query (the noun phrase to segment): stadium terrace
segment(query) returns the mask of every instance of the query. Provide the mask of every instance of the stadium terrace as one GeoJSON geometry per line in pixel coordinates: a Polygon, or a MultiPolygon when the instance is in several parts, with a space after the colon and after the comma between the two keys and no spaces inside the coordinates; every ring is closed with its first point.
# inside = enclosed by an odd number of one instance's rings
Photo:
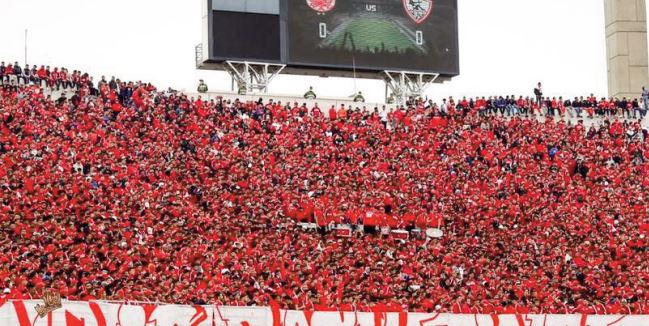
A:
{"type": "Polygon", "coordinates": [[[640,99],[545,99],[539,103],[524,97],[466,99],[438,103],[411,100],[405,108],[384,111],[280,105],[269,101],[205,100],[170,91],[160,91],[148,83],[100,79],[96,85],[88,74],[68,70],[2,65],[0,95],[0,253],[0,300],[40,298],[45,289],[53,289],[69,300],[105,300],[276,307],[310,311],[388,311],[474,313],[522,313],[649,314],[649,260],[647,256],[649,174],[645,103],[640,99]]]}

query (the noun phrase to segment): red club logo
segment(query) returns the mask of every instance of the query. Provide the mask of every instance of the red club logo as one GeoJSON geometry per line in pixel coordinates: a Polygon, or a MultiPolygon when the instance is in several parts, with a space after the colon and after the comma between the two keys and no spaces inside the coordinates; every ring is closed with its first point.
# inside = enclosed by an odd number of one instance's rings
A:
{"type": "Polygon", "coordinates": [[[331,10],[335,7],[335,0],[306,0],[307,4],[314,10],[320,12],[318,13],[323,13],[327,12],[331,10]]]}
{"type": "Polygon", "coordinates": [[[405,10],[408,15],[415,23],[419,24],[426,20],[432,12],[433,6],[433,0],[402,0],[405,10]]]}

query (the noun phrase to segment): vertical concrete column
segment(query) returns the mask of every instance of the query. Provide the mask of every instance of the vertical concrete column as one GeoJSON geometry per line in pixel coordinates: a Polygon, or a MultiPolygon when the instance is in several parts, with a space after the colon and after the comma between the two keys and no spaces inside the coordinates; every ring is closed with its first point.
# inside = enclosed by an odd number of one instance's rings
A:
{"type": "Polygon", "coordinates": [[[645,6],[645,0],[604,0],[605,6],[606,37],[608,72],[608,86],[609,96],[633,98],[640,98],[642,85],[649,89],[649,80],[646,11],[645,6]]]}

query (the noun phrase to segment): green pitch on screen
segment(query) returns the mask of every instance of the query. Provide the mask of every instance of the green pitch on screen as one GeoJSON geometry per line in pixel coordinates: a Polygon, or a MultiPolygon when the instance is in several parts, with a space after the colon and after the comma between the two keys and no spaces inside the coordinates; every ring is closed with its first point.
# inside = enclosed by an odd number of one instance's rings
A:
{"type": "Polygon", "coordinates": [[[400,26],[396,22],[378,19],[358,19],[342,24],[331,33],[320,45],[320,47],[327,47],[344,48],[351,51],[354,50],[365,52],[404,52],[409,49],[416,52],[425,54],[426,50],[421,46],[416,46],[414,38],[414,33],[400,26]]]}

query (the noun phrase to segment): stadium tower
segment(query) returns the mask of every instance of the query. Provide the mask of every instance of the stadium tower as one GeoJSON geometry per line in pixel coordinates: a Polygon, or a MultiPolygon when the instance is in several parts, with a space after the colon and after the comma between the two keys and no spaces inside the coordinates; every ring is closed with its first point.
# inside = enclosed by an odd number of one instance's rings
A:
{"type": "Polygon", "coordinates": [[[605,0],[605,17],[609,96],[614,97],[638,98],[643,86],[649,87],[649,80],[646,13],[645,0],[605,0]]]}

